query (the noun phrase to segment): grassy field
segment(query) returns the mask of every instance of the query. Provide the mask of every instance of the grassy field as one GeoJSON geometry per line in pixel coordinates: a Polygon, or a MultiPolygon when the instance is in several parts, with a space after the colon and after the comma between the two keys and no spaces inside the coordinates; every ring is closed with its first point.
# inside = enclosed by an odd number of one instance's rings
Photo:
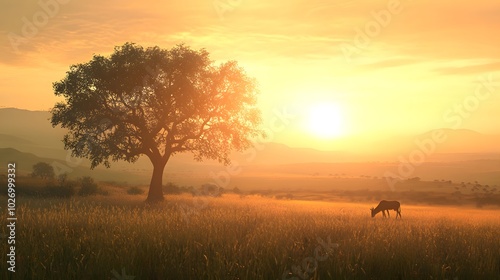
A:
{"type": "MultiPolygon", "coordinates": [[[[500,211],[492,209],[410,206],[402,203],[402,220],[396,220],[393,211],[390,219],[384,219],[379,215],[371,219],[368,208],[375,205],[364,204],[279,200],[254,196],[242,196],[228,194],[218,198],[196,197],[185,195],[168,196],[165,203],[155,206],[147,206],[142,203],[144,196],[114,195],[67,199],[52,199],[22,198],[17,200],[16,253],[17,261],[15,274],[7,272],[7,226],[1,226],[2,247],[0,279],[133,279],[122,276],[123,272],[138,279],[455,279],[500,279],[500,211]]],[[[1,219],[6,222],[6,211],[2,210],[1,219]]]]}

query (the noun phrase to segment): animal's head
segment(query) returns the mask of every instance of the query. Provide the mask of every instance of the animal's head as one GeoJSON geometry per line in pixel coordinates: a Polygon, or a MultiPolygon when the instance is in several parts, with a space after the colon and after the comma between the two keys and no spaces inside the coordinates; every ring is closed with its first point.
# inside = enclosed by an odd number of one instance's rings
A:
{"type": "Polygon", "coordinates": [[[375,210],[373,207],[369,210],[371,210],[371,217],[373,218],[375,215],[374,209],[375,210]]]}

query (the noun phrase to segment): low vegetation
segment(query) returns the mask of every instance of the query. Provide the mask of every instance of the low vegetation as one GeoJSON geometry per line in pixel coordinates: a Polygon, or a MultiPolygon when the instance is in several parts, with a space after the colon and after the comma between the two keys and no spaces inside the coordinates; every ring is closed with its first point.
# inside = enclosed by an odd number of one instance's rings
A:
{"type": "Polygon", "coordinates": [[[92,178],[88,177],[84,177],[79,180],[81,185],[81,187],[78,193],[79,195],[84,196],[93,195],[97,194],[98,190],[98,186],[97,185],[93,180],[92,178]]]}
{"type": "MultiPolygon", "coordinates": [[[[272,199],[253,195],[245,196],[226,194],[221,197],[200,197],[187,194],[167,196],[167,202],[153,206],[143,204],[145,195],[130,196],[125,194],[107,196],[45,199],[27,198],[19,200],[17,238],[20,242],[16,252],[18,262],[16,276],[20,279],[65,279],[113,279],[113,271],[121,274],[122,270],[138,279],[401,279],[498,279],[500,268],[499,210],[486,210],[402,205],[403,219],[386,219],[379,217],[371,218],[368,204],[317,202],[272,199]]],[[[5,269],[0,272],[0,279],[9,279],[5,269]]],[[[6,238],[7,228],[0,229],[1,237],[6,238]]],[[[7,251],[7,242],[1,242],[1,251],[7,251]]],[[[6,254],[1,254],[0,262],[6,263],[6,254]]],[[[6,221],[6,212],[2,211],[0,218],[6,221]]]]}
{"type": "Polygon", "coordinates": [[[139,195],[144,193],[145,191],[142,189],[136,186],[132,186],[134,187],[131,187],[127,189],[127,193],[131,195],[139,195]]]}
{"type": "MultiPolygon", "coordinates": [[[[108,195],[109,193],[107,190],[101,187],[90,177],[84,177],[74,180],[68,179],[66,175],[62,174],[57,179],[41,179],[33,177],[24,177],[20,176],[16,177],[16,193],[18,197],[29,197],[48,198],[53,197],[66,198],[70,198],[77,194],[80,196],[101,195],[108,195]]],[[[6,185],[6,178],[2,178],[0,181],[3,185],[6,185]]],[[[2,188],[1,194],[5,195],[8,189],[2,188]]]]}

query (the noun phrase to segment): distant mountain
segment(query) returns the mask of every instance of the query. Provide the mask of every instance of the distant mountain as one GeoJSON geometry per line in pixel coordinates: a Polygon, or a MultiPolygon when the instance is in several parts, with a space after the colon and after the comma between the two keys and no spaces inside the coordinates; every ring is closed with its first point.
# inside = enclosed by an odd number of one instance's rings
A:
{"type": "Polygon", "coordinates": [[[0,136],[0,148],[14,148],[21,151],[35,154],[44,157],[65,157],[67,153],[62,142],[63,136],[67,131],[59,127],[53,128],[50,122],[50,113],[46,111],[31,111],[12,108],[4,108],[0,110],[0,136]]]}
{"type": "Polygon", "coordinates": [[[35,143],[29,140],[19,137],[11,135],[0,134],[0,143],[2,143],[2,145],[8,146],[12,146],[17,144],[28,145],[35,145],[35,143]]]}
{"type": "MultiPolygon", "coordinates": [[[[311,163],[381,161],[397,161],[400,156],[408,156],[412,151],[424,148],[431,144],[433,153],[426,157],[426,161],[445,161],[472,160],[488,158],[498,159],[500,155],[500,135],[485,135],[469,130],[459,130],[443,129],[431,131],[420,135],[408,137],[395,137],[379,140],[362,139],[349,150],[331,151],[321,151],[310,148],[297,148],[277,143],[260,143],[242,153],[233,153],[231,157],[233,162],[237,162],[241,165],[311,163]],[[445,135],[443,143],[435,141],[436,135],[445,135]]],[[[45,111],[30,111],[11,108],[2,108],[0,112],[0,148],[13,148],[23,152],[31,153],[37,156],[65,160],[69,152],[64,150],[62,140],[66,130],[59,127],[53,128],[50,123],[50,113],[45,111]]],[[[176,168],[185,169],[196,168],[200,166],[221,166],[215,161],[194,162],[192,154],[179,154],[172,158],[167,168],[176,168]]],[[[141,158],[138,163],[134,165],[134,169],[150,170],[151,166],[147,158],[141,158]]],[[[122,169],[129,169],[131,164],[121,163],[113,163],[112,166],[122,169]]]]}
{"type": "Polygon", "coordinates": [[[233,160],[245,165],[249,164],[253,165],[254,164],[289,164],[298,163],[321,162],[343,162],[352,160],[352,155],[343,152],[333,151],[322,151],[310,148],[293,148],[283,144],[271,142],[266,142],[255,145],[243,153],[236,153],[232,155],[233,160]]]}
{"type": "Polygon", "coordinates": [[[500,153],[500,135],[487,135],[479,133],[475,131],[464,129],[459,129],[455,130],[451,129],[441,129],[427,132],[417,137],[420,142],[428,141],[432,139],[443,139],[434,143],[436,144],[436,151],[439,153],[460,153],[464,154],[469,153],[500,153]]]}
{"type": "Polygon", "coordinates": [[[150,178],[124,172],[102,169],[91,170],[87,165],[72,166],[63,160],[59,160],[51,158],[41,157],[35,155],[31,153],[22,152],[12,148],[0,148],[0,157],[2,166],[7,166],[8,163],[16,163],[16,173],[22,175],[30,174],[34,165],[39,162],[44,162],[50,164],[54,169],[57,175],[63,173],[67,173],[70,178],[76,178],[84,176],[91,176],[96,179],[102,181],[111,181],[135,183],[145,183],[150,178]]]}
{"type": "MultiPolygon", "coordinates": [[[[305,176],[309,178],[344,176],[383,176],[386,171],[398,172],[401,160],[406,161],[416,151],[433,150],[425,159],[428,163],[418,166],[411,175],[430,180],[437,179],[449,179],[461,181],[477,180],[490,184],[499,184],[500,156],[500,136],[480,134],[474,131],[442,129],[414,136],[388,138],[384,140],[358,139],[352,143],[351,150],[323,151],[310,148],[297,148],[278,143],[258,143],[243,153],[235,153],[231,155],[232,162],[240,166],[242,171],[231,179],[231,184],[244,185],[243,181],[237,177],[244,178],[249,186],[258,186],[264,181],[271,182],[284,176],[291,176],[289,184],[293,183],[294,176],[305,176]],[[443,137],[444,141],[436,141],[436,135],[443,137]]],[[[70,152],[65,150],[62,141],[65,130],[59,127],[53,128],[50,123],[50,113],[41,111],[36,112],[9,108],[0,110],[0,158],[4,167],[8,161],[16,161],[18,172],[26,174],[30,173],[34,164],[41,161],[57,166],[70,169],[70,177],[91,176],[101,181],[129,182],[135,184],[148,184],[152,173],[152,165],[147,157],[142,157],[134,164],[123,162],[111,162],[111,170],[100,166],[91,171],[89,161],[85,159],[73,166],[75,159],[71,159],[70,152]]],[[[216,161],[208,160],[201,162],[194,161],[192,154],[177,154],[169,160],[164,175],[164,182],[172,181],[192,185],[197,185],[213,181],[215,175],[227,168],[216,161]]]]}
{"type": "MultiPolygon", "coordinates": [[[[58,127],[54,128],[50,123],[50,113],[45,111],[31,111],[12,108],[0,109],[0,119],[9,121],[4,121],[0,123],[0,148],[14,148],[20,151],[31,153],[41,157],[60,158],[64,159],[68,155],[68,151],[64,150],[62,139],[67,130],[58,127]]],[[[292,148],[282,144],[265,142],[267,143],[258,143],[253,147],[243,153],[234,153],[232,156],[233,161],[243,164],[281,164],[305,162],[339,162],[349,160],[349,155],[341,152],[326,152],[308,148],[292,148]]],[[[192,154],[181,154],[176,156],[171,160],[178,164],[190,164],[199,165],[199,163],[194,162],[192,154]]],[[[143,159],[138,163],[150,168],[150,164],[147,159],[143,159]]],[[[208,160],[201,164],[216,165],[220,165],[215,161],[208,160]]]]}

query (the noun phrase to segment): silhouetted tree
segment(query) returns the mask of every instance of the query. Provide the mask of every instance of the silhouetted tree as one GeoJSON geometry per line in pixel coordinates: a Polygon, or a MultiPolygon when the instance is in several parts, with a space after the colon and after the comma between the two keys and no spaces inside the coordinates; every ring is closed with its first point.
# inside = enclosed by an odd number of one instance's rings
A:
{"type": "Polygon", "coordinates": [[[32,177],[39,177],[43,179],[52,179],[55,177],[55,173],[53,167],[47,163],[43,162],[39,162],[34,165],[33,166],[33,171],[31,174],[32,177]]]}
{"type": "Polygon", "coordinates": [[[152,163],[153,171],[147,201],[152,202],[163,200],[162,179],[164,168],[169,159],[177,153],[192,152],[195,160],[216,159],[225,164],[230,164],[229,153],[233,150],[242,151],[250,146],[252,137],[263,136],[263,132],[257,128],[261,121],[260,112],[256,107],[256,84],[233,60],[216,66],[205,49],[195,51],[183,45],[179,45],[169,50],[154,47],[146,48],[130,43],[114,48],[114,53],[107,57],[95,54],[91,61],[71,66],[65,78],[53,84],[55,95],[64,97],[65,101],[57,103],[51,111],[52,115],[51,121],[53,126],[60,125],[70,131],[63,138],[66,149],[71,150],[73,156],[90,158],[92,169],[100,164],[110,167],[110,160],[135,162],[140,155],[146,155],[152,163]]]}

